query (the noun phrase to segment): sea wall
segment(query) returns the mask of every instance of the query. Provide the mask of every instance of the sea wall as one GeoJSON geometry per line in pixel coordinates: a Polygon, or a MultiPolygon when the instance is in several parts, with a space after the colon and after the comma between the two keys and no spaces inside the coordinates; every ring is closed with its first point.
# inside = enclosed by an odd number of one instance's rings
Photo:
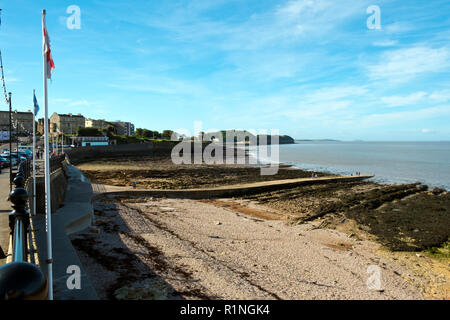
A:
{"type": "MultiPolygon", "coordinates": [[[[131,156],[142,156],[165,155],[170,155],[174,147],[181,142],[175,141],[163,141],[159,142],[151,142],[143,143],[127,144],[104,146],[94,146],[73,148],[65,151],[71,164],[78,164],[89,161],[107,158],[121,158],[131,156]]],[[[202,150],[210,143],[205,141],[202,145],[202,150]]],[[[195,150],[193,146],[191,150],[195,150]]]]}
{"type": "MultiPolygon", "coordinates": [[[[54,213],[60,208],[64,201],[65,193],[66,195],[67,183],[66,164],[67,163],[63,162],[63,167],[54,171],[51,175],[51,212],[54,213]]],[[[36,177],[36,214],[45,214],[45,180],[43,176],[41,177],[36,177]]],[[[30,211],[34,213],[33,202],[33,182],[32,178],[27,180],[25,187],[28,192],[29,196],[30,211]]]]}

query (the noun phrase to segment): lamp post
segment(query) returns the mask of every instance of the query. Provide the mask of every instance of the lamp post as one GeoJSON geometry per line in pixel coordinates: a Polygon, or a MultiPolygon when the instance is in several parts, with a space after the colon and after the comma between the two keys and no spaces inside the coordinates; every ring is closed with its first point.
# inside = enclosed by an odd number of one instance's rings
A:
{"type": "Polygon", "coordinates": [[[9,155],[10,179],[10,193],[12,190],[12,110],[11,97],[12,93],[10,91],[9,93],[9,152],[10,150],[9,155]]]}
{"type": "Polygon", "coordinates": [[[19,124],[17,114],[16,116],[15,123],[15,127],[16,143],[16,153],[18,161],[18,165],[20,163],[19,152],[18,150],[19,146],[19,124]]]}

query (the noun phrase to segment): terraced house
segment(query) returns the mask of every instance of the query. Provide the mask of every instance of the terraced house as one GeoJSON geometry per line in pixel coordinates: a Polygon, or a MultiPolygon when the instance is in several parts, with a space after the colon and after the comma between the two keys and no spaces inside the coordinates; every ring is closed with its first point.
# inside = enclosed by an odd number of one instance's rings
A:
{"type": "Polygon", "coordinates": [[[109,127],[111,126],[114,127],[114,124],[103,119],[96,120],[94,119],[89,118],[85,120],[85,127],[90,128],[95,128],[103,130],[105,130],[109,127]]]}
{"type": "MultiPolygon", "coordinates": [[[[33,115],[31,111],[24,112],[13,110],[11,116],[12,120],[13,132],[17,132],[21,135],[25,134],[26,135],[30,135],[33,131],[33,115]]],[[[0,130],[5,131],[9,131],[9,111],[0,111],[0,130]]]]}
{"type": "Polygon", "coordinates": [[[85,117],[80,114],[74,115],[70,113],[68,114],[57,114],[56,112],[51,115],[50,120],[50,133],[55,134],[58,129],[62,132],[66,134],[76,134],[77,129],[80,127],[85,128],[85,117]]]}

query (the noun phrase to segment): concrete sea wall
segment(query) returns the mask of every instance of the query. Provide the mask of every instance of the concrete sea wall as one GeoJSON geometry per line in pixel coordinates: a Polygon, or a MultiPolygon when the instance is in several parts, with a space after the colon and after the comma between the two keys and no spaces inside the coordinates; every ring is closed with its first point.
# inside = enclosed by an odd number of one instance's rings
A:
{"type": "MultiPolygon", "coordinates": [[[[66,163],[63,163],[63,167],[54,171],[51,175],[51,212],[54,213],[60,208],[63,203],[66,192],[67,186],[67,167],[66,163]]],[[[45,180],[43,176],[41,177],[36,177],[36,214],[45,214],[45,180]]],[[[33,203],[33,182],[32,178],[27,180],[25,187],[28,192],[29,196],[29,200],[30,208],[31,212],[34,212],[33,203]]]]}

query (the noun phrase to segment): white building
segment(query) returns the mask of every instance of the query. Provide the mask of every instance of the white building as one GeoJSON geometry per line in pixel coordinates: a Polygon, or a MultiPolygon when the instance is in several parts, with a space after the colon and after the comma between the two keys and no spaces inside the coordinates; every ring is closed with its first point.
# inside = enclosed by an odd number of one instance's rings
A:
{"type": "Polygon", "coordinates": [[[109,145],[109,138],[106,136],[102,136],[98,137],[76,137],[77,142],[82,144],[80,145],[84,147],[89,146],[105,146],[109,145]]]}

